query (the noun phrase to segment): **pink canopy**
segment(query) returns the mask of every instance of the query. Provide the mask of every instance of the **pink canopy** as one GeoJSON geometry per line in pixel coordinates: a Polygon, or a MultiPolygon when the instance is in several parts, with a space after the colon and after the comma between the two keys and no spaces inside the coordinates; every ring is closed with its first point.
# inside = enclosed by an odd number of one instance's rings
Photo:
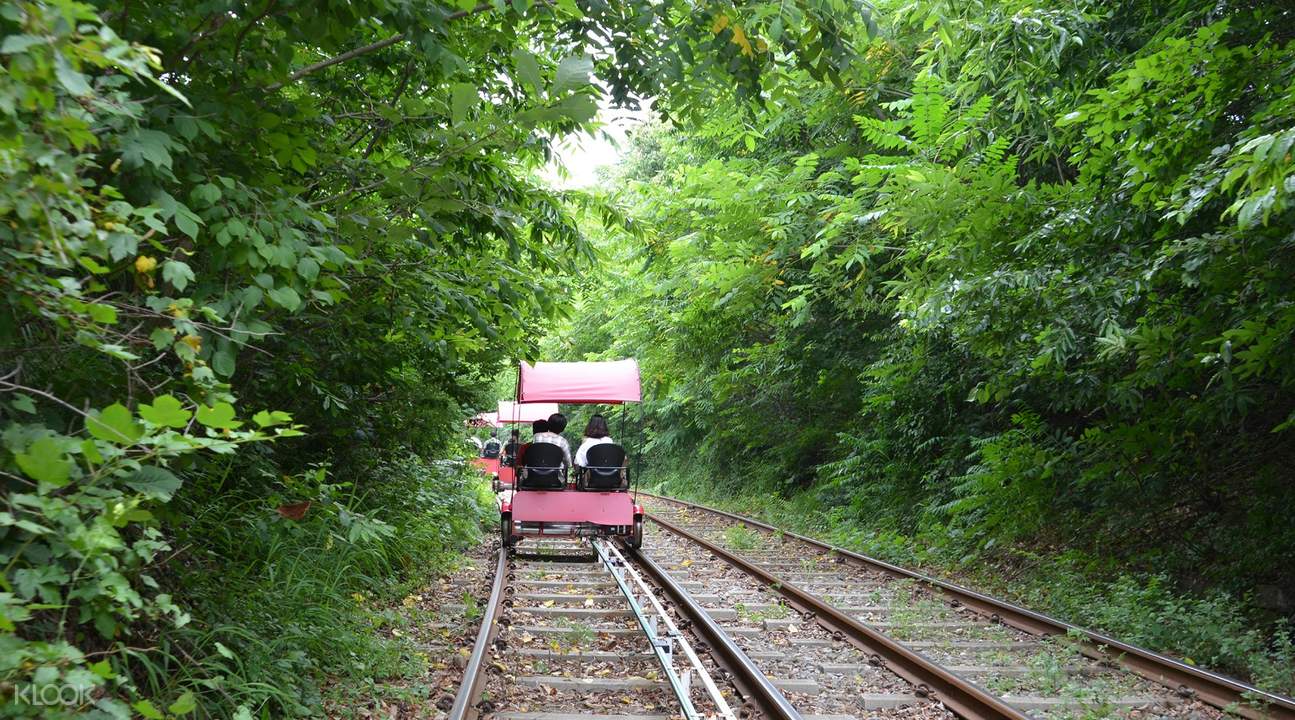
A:
{"type": "Polygon", "coordinates": [[[537,420],[546,419],[553,414],[559,412],[558,404],[552,402],[532,403],[524,402],[514,403],[510,401],[500,400],[498,404],[498,410],[497,415],[500,423],[530,423],[537,420]]]}
{"type": "Polygon", "coordinates": [[[625,402],[637,402],[641,400],[639,367],[633,358],[615,361],[593,362],[540,362],[533,365],[522,363],[519,370],[518,399],[523,402],[551,402],[617,404],[625,402]]]}
{"type": "Polygon", "coordinates": [[[492,426],[497,427],[501,425],[498,419],[498,414],[495,412],[483,412],[478,414],[466,421],[467,425],[473,427],[488,427],[492,426]]]}

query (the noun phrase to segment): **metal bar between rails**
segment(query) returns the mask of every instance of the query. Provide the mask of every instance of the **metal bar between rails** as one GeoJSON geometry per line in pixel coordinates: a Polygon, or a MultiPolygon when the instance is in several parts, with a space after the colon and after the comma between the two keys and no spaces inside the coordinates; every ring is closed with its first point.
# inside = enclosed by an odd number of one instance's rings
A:
{"type": "Polygon", "coordinates": [[[740,688],[764,711],[767,720],[802,720],[802,716],[743,650],[701,606],[662,568],[639,549],[634,556],[693,623],[693,627],[711,646],[734,675],[735,681],[744,687],[740,688]]]}
{"type": "Polygon", "coordinates": [[[673,691],[679,700],[684,716],[690,720],[701,720],[701,716],[692,704],[688,684],[675,670],[672,660],[673,651],[668,652],[658,641],[658,628],[648,617],[645,609],[635,596],[634,591],[626,581],[627,575],[651,605],[659,622],[665,625],[667,639],[683,651],[692,667],[692,671],[697,673],[718,709],[720,716],[728,720],[737,720],[736,716],[694,651],[645,582],[611,543],[600,538],[590,542],[629,603],[639,625],[652,641],[652,649],[668,679],[673,691]]]}

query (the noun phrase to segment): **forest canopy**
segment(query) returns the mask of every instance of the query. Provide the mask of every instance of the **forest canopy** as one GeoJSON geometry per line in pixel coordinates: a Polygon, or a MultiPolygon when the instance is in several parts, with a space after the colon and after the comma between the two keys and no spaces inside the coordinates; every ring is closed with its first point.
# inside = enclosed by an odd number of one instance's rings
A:
{"type": "MultiPolygon", "coordinates": [[[[0,0],[0,258],[5,306],[0,314],[0,682],[81,687],[86,701],[65,714],[115,718],[311,716],[347,703],[343,688],[424,668],[429,660],[387,634],[375,598],[396,601],[456,558],[493,506],[460,463],[464,417],[494,404],[500,374],[518,358],[639,358],[646,373],[649,479],[682,492],[777,497],[823,531],[884,554],[947,564],[1071,562],[1084,580],[1113,567],[1135,571],[1112,586],[1133,602],[1058,590],[1039,602],[1138,640],[1291,692],[1290,597],[1294,597],[1295,337],[1295,48],[1287,3],[768,0],[706,3],[582,0],[297,2],[293,0],[0,0]],[[562,137],[598,128],[598,109],[649,102],[662,120],[637,132],[630,154],[599,189],[555,189],[540,178],[562,137]],[[1193,590],[1209,601],[1171,605],[1193,590]]],[[[3,712],[48,717],[52,709],[6,703],[3,712]]]]}
{"type": "MultiPolygon", "coordinates": [[[[594,257],[576,222],[580,212],[616,213],[588,194],[550,189],[536,178],[556,139],[593,124],[599,103],[629,105],[646,96],[674,115],[687,117],[721,97],[759,97],[794,71],[834,76],[850,64],[863,10],[842,2],[718,3],[701,12],[679,2],[388,2],[6,0],[0,4],[0,248],[5,306],[0,315],[0,409],[5,507],[0,512],[0,674],[7,694],[22,683],[80,688],[84,702],[66,712],[108,717],[187,715],[238,717],[320,714],[325,684],[398,672],[411,651],[374,633],[378,619],[358,597],[402,592],[454,558],[488,505],[465,475],[437,460],[462,456],[462,419],[484,400],[492,378],[515,358],[533,354],[547,321],[561,313],[565,287],[594,257]],[[749,15],[766,36],[758,53],[735,39],[732,19],[749,15]]],[[[5,702],[5,711],[41,715],[50,709],[5,702]]]]}
{"type": "Polygon", "coordinates": [[[605,180],[634,222],[633,233],[603,232],[604,280],[587,289],[570,325],[549,347],[570,357],[640,357],[648,379],[651,475],[669,491],[719,501],[744,496],[748,507],[896,560],[965,568],[986,565],[1039,577],[1035,606],[1292,691],[1292,649],[1286,623],[1295,607],[1295,533],[1287,519],[1295,509],[1295,164],[1295,19],[1286,3],[924,2],[877,4],[878,31],[836,86],[799,71],[757,107],[719,104],[692,125],[656,125],[640,130],[627,160],[605,180]],[[1273,636],[1252,633],[1240,607],[1277,623],[1273,636]],[[1189,589],[1210,600],[1178,600],[1189,589]]]}

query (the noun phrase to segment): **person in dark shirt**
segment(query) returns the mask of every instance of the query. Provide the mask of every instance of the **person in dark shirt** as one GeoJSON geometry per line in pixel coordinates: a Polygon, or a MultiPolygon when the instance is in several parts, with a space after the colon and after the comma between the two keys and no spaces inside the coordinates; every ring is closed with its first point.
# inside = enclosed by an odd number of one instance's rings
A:
{"type": "Polygon", "coordinates": [[[491,436],[484,444],[481,453],[482,458],[496,459],[500,457],[501,449],[501,444],[497,436],[497,431],[492,431],[491,436]]]}
{"type": "Polygon", "coordinates": [[[508,441],[505,444],[503,450],[503,464],[507,466],[514,466],[516,458],[521,446],[519,439],[519,432],[515,429],[511,431],[508,441]]]}
{"type": "Polygon", "coordinates": [[[548,424],[547,420],[538,420],[532,423],[532,441],[522,445],[517,454],[515,462],[515,467],[524,467],[524,458],[526,450],[535,442],[535,436],[548,432],[548,424]]]}

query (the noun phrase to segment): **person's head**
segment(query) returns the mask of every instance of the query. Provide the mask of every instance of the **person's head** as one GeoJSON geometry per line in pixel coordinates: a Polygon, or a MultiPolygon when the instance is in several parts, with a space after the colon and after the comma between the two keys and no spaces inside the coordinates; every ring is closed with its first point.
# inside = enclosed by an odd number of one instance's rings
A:
{"type": "Polygon", "coordinates": [[[534,421],[532,425],[533,435],[549,431],[549,425],[547,420],[541,420],[543,419],[534,421]]]}
{"type": "Polygon", "coordinates": [[[513,429],[510,433],[510,440],[517,440],[519,437],[519,430],[513,429]]]}
{"type": "Polygon", "coordinates": [[[560,413],[554,413],[548,417],[548,432],[561,433],[565,430],[567,423],[566,417],[560,413]]]}
{"type": "Polygon", "coordinates": [[[497,430],[492,430],[491,433],[491,438],[497,438],[498,434],[497,430]]]}
{"type": "Polygon", "coordinates": [[[606,419],[599,414],[595,414],[589,420],[584,431],[584,436],[596,439],[606,438],[610,435],[609,428],[606,419]]]}

